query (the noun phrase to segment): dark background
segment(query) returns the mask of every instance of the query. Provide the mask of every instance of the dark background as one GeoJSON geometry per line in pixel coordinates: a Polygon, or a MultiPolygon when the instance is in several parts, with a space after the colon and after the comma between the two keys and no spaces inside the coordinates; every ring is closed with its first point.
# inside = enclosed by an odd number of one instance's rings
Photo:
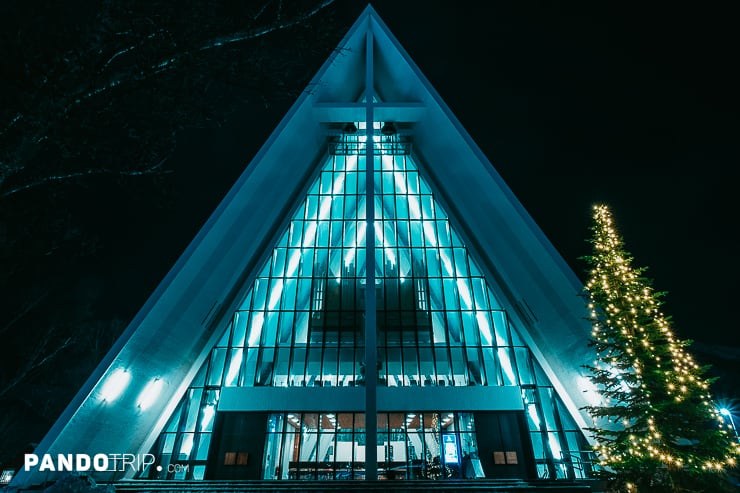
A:
{"type": "MultiPolygon", "coordinates": [[[[593,2],[384,1],[372,5],[557,249],[582,279],[592,203],[609,203],[637,266],[646,266],[657,290],[667,292],[665,308],[679,337],[694,339],[693,353],[719,377],[714,394],[729,402],[738,397],[740,338],[735,312],[739,268],[735,243],[739,119],[736,72],[738,37],[732,10],[715,6],[600,4],[593,2]]],[[[29,443],[38,442],[109,347],[166,273],[367,3],[338,0],[300,28],[280,30],[252,44],[241,44],[184,59],[174,72],[125,84],[92,100],[95,106],[58,119],[48,147],[28,160],[28,170],[0,182],[0,308],[0,463],[29,443]],[[40,178],[91,169],[103,163],[115,172],[53,180],[10,195],[7,190],[40,178]],[[165,165],[140,175],[131,174],[128,162],[154,162],[161,157],[165,165]],[[156,149],[150,154],[132,156],[132,149],[156,149]],[[29,369],[29,361],[44,362],[29,369]]],[[[63,6],[37,0],[0,6],[2,71],[0,151],[25,157],[30,152],[7,129],[19,105],[44,99],[46,87],[41,81],[58,62],[59,45],[89,45],[98,3],[80,1],[63,6]]],[[[210,39],[238,19],[230,3],[190,2],[146,2],[147,7],[165,14],[139,16],[184,34],[166,49],[198,36],[210,39]]],[[[119,30],[130,3],[114,2],[109,24],[119,30]]],[[[74,92],[74,86],[63,77],[53,101],[74,92]]],[[[42,101],[39,120],[55,115],[54,104],[42,101]]],[[[130,2],[134,11],[145,3],[130,2]]]]}

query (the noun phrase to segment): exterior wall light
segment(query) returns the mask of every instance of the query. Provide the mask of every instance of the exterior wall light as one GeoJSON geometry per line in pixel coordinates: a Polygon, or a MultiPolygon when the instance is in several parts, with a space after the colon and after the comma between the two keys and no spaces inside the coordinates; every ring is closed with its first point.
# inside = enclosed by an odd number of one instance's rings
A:
{"type": "Polygon", "coordinates": [[[131,377],[130,373],[123,369],[117,369],[109,376],[101,391],[101,397],[103,401],[111,402],[118,398],[124,391],[130,381],[131,377]]]}
{"type": "Polygon", "coordinates": [[[145,410],[151,406],[159,395],[162,389],[163,385],[163,380],[156,378],[149,382],[139,396],[137,401],[137,405],[142,411],[145,410]]]}

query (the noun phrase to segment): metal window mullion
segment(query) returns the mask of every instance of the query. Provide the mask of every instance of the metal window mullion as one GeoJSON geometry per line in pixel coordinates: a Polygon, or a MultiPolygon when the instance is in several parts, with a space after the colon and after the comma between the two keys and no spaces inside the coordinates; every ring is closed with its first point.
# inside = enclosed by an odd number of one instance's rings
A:
{"type": "Polygon", "coordinates": [[[366,40],[366,72],[365,88],[366,110],[366,144],[365,148],[366,158],[366,277],[365,302],[365,424],[366,428],[365,467],[365,479],[372,481],[377,480],[377,447],[373,444],[377,443],[377,422],[376,415],[377,411],[376,328],[375,267],[375,242],[374,223],[375,219],[374,200],[374,144],[373,69],[373,32],[369,28],[366,40]]]}

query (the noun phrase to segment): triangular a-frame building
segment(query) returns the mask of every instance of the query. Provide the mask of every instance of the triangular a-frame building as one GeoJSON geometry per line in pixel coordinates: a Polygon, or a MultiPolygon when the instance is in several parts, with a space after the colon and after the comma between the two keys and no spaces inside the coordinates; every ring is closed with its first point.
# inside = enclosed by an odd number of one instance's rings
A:
{"type": "Polygon", "coordinates": [[[55,478],[58,456],[103,455],[89,474],[101,480],[140,478],[181,479],[498,478],[580,478],[588,475],[588,417],[580,410],[593,395],[581,366],[592,360],[586,342],[589,333],[577,279],[372,8],[368,6],[205,225],[35,451],[53,457],[54,467],[33,464],[17,473],[14,485],[36,484],[55,478]]]}

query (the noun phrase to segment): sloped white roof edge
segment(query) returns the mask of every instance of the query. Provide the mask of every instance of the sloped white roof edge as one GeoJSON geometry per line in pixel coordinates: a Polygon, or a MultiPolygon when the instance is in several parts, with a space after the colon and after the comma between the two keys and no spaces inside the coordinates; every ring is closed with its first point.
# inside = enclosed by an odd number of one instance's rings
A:
{"type": "MultiPolygon", "coordinates": [[[[373,32],[377,62],[375,88],[387,103],[386,113],[392,115],[396,106],[415,115],[414,147],[429,181],[472,251],[517,326],[525,328],[522,334],[581,427],[587,422],[577,409],[587,404],[579,387],[580,366],[591,360],[586,345],[589,329],[583,318],[580,283],[465,130],[374,11],[367,7],[193,240],[36,449],[36,453],[144,453],[149,450],[271,250],[326,151],[325,107],[337,106],[339,113],[350,111],[365,85],[365,36],[373,32]],[[117,370],[130,374],[130,380],[116,400],[104,399],[104,386],[117,370]],[[143,411],[137,404],[141,391],[155,378],[164,382],[156,402],[143,411]]],[[[34,484],[48,479],[44,474],[19,471],[12,485],[34,484]]]]}

